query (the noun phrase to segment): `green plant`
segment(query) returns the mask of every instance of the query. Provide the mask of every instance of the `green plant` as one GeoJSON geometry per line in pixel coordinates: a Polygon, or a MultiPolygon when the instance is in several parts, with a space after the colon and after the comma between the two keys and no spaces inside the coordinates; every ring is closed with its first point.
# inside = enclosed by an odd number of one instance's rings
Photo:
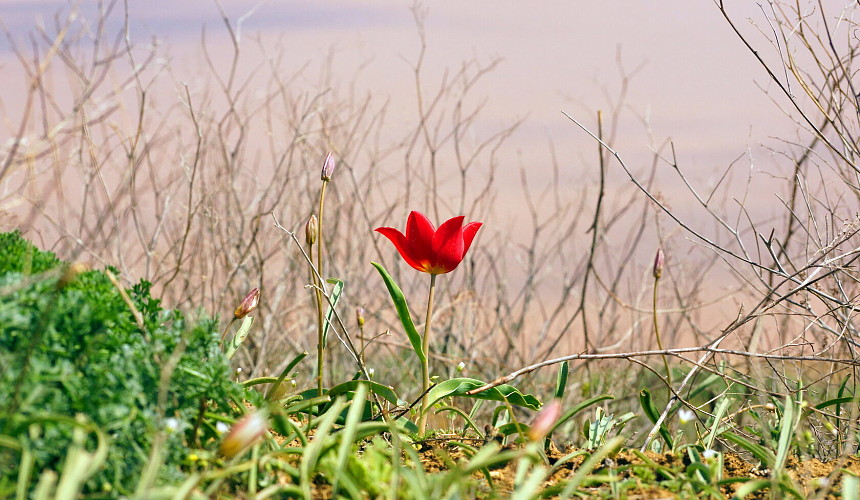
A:
{"type": "MultiPolygon", "coordinates": [[[[241,387],[231,382],[228,362],[218,349],[216,322],[204,317],[192,321],[177,310],[165,310],[150,294],[150,284],[143,280],[127,291],[117,288],[109,272],[87,271],[72,277],[53,253],[39,251],[17,233],[0,234],[0,432],[4,443],[15,443],[0,449],[0,497],[16,488],[31,489],[30,477],[18,477],[18,467],[28,456],[34,471],[56,470],[62,475],[64,457],[75,444],[76,418],[107,436],[108,453],[104,465],[82,486],[85,493],[132,494],[147,463],[160,463],[152,480],[177,481],[184,477],[179,465],[187,458],[186,433],[192,428],[201,400],[208,399],[226,411],[231,400],[241,400],[241,387]]],[[[83,447],[89,451],[96,444],[94,434],[90,434],[83,447]]]]}
{"type": "MultiPolygon", "coordinates": [[[[437,229],[427,217],[420,212],[412,211],[407,220],[405,234],[391,227],[380,227],[375,230],[390,239],[403,259],[413,268],[430,275],[430,283],[424,327],[424,332],[421,338],[421,351],[415,350],[422,367],[422,395],[426,395],[431,387],[429,360],[431,326],[432,322],[436,280],[438,275],[451,272],[462,262],[482,224],[481,222],[472,222],[463,226],[464,216],[458,216],[445,221],[437,229]]],[[[418,434],[424,434],[431,401],[426,397],[422,402],[418,424],[418,434]]],[[[380,265],[375,264],[385,280],[386,274],[380,265]]],[[[386,279],[386,284],[391,292],[392,287],[386,279]]]]}

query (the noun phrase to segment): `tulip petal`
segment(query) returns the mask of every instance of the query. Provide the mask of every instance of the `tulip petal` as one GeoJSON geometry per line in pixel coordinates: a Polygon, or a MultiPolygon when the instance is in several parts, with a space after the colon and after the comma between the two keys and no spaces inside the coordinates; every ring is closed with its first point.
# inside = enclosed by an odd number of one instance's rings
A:
{"type": "Polygon", "coordinates": [[[480,222],[472,222],[463,227],[463,238],[464,242],[463,257],[467,253],[477,232],[483,224],[480,222]]]}
{"type": "Polygon", "coordinates": [[[420,260],[416,259],[412,251],[412,248],[407,238],[397,229],[389,227],[381,227],[374,230],[378,232],[389,239],[394,245],[404,260],[412,267],[422,272],[426,272],[425,267],[420,260]]]}
{"type": "Polygon", "coordinates": [[[406,239],[409,243],[413,259],[424,264],[422,270],[426,271],[426,267],[429,266],[432,259],[432,243],[434,235],[436,231],[435,227],[429,219],[423,214],[417,211],[411,211],[407,220],[405,235],[406,239]]]}
{"type": "Polygon", "coordinates": [[[463,257],[464,253],[464,245],[462,225],[465,216],[457,216],[446,221],[441,225],[434,236],[432,245],[433,257],[433,266],[437,273],[446,273],[452,271],[459,264],[463,257]]]}

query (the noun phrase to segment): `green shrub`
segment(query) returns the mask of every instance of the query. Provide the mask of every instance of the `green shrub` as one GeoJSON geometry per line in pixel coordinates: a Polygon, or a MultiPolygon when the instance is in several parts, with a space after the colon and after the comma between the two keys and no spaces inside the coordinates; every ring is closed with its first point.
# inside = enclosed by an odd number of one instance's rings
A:
{"type": "MultiPolygon", "coordinates": [[[[127,291],[146,328],[140,329],[131,310],[104,272],[87,270],[70,282],[61,281],[65,265],[51,253],[40,251],[15,233],[0,234],[0,439],[0,499],[14,490],[25,451],[34,457],[34,475],[49,469],[61,472],[64,458],[71,443],[73,426],[68,418],[82,415],[108,437],[109,451],[104,465],[85,485],[84,492],[115,495],[133,492],[150,455],[154,437],[160,432],[164,436],[158,480],[171,483],[183,477],[179,465],[188,456],[187,441],[204,397],[225,409],[242,395],[240,387],[230,381],[230,367],[218,347],[216,321],[209,319],[190,320],[177,310],[163,310],[150,293],[150,283],[142,281],[127,291]],[[170,374],[167,385],[160,388],[162,375],[170,374]],[[171,359],[176,359],[175,368],[170,371],[171,359]]],[[[91,434],[86,447],[91,450],[95,447],[95,436],[91,434]]]]}

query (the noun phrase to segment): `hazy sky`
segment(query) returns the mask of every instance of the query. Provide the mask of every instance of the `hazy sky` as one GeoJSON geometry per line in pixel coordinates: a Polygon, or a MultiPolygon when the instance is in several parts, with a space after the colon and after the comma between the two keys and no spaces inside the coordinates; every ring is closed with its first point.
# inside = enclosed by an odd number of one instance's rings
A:
{"type": "MultiPolygon", "coordinates": [[[[596,144],[561,113],[565,112],[593,126],[597,110],[610,111],[619,95],[624,73],[629,77],[627,97],[619,117],[616,147],[631,167],[644,172],[652,162],[652,149],[673,140],[680,165],[702,193],[717,183],[728,165],[737,160],[742,182],[749,171],[755,182],[766,182],[788,170],[784,160],[767,149],[785,147],[775,137],[793,139],[796,126],[779,111],[785,99],[777,95],[774,103],[764,92],[773,88],[761,67],[729,28],[712,0],[555,0],[538,2],[440,0],[426,3],[425,33],[427,45],[423,82],[429,90],[437,86],[446,70],[457,70],[465,60],[486,64],[498,59],[500,64],[480,81],[472,95],[486,103],[473,130],[485,137],[522,119],[522,124],[508,142],[500,159],[501,199],[516,191],[519,169],[546,176],[553,148],[561,170],[560,182],[576,193],[595,185],[596,144]]],[[[276,45],[284,49],[286,70],[307,67],[308,78],[297,85],[310,85],[331,56],[334,81],[390,102],[389,121],[415,120],[416,100],[412,69],[421,45],[411,0],[252,1],[223,0],[225,14],[241,36],[242,50],[252,53],[276,45]]],[[[211,53],[229,60],[229,40],[216,0],[127,0],[131,43],[143,48],[156,39],[176,78],[184,82],[199,78],[203,43],[211,53]]],[[[99,3],[93,0],[0,0],[0,20],[18,45],[23,47],[36,25],[51,31],[57,11],[64,17],[75,4],[80,18],[95,19],[99,3]]],[[[15,114],[16,89],[23,92],[27,83],[5,37],[0,37],[0,88],[4,88],[0,121],[0,144],[4,144],[20,120],[15,114]]],[[[779,52],[764,39],[768,24],[758,3],[747,0],[725,0],[737,23],[756,41],[763,57],[772,61],[779,52]]],[[[759,189],[748,203],[753,217],[763,218],[780,201],[766,189],[759,189]]],[[[660,186],[669,204],[681,213],[695,202],[675,178],[675,188],[660,186]]],[[[501,202],[497,225],[511,224],[521,205],[501,202]]],[[[122,20],[122,2],[108,29],[115,35],[122,20]]],[[[615,182],[629,184],[613,163],[615,182]]],[[[181,99],[176,92],[155,99],[181,99]]],[[[663,176],[675,175],[666,164],[663,176]]]]}
{"type": "MultiPolygon", "coordinates": [[[[508,170],[543,165],[551,160],[548,145],[551,140],[565,170],[562,181],[575,182],[595,178],[595,172],[576,172],[577,165],[594,162],[594,142],[562,115],[562,111],[593,125],[596,109],[609,110],[618,96],[624,70],[631,75],[627,98],[620,119],[617,146],[627,161],[640,166],[651,162],[650,149],[672,138],[679,159],[696,180],[706,184],[715,182],[727,165],[745,154],[751,154],[756,172],[772,170],[776,164],[761,143],[777,147],[774,136],[791,137],[794,127],[762,91],[771,87],[763,71],[730,30],[712,0],[560,0],[539,2],[455,1],[426,2],[426,41],[425,82],[432,89],[446,69],[457,69],[462,62],[473,60],[486,64],[498,58],[500,65],[483,79],[473,94],[487,101],[476,127],[477,132],[489,134],[523,118],[523,124],[509,142],[508,170]]],[[[224,0],[224,10],[240,34],[244,50],[251,52],[276,41],[286,47],[287,67],[319,66],[332,53],[337,78],[348,83],[362,67],[356,87],[392,100],[392,110],[414,118],[415,100],[411,66],[418,54],[419,38],[410,0],[283,1],[224,0]]],[[[154,38],[167,49],[177,78],[194,80],[204,31],[207,46],[215,52],[228,49],[227,33],[215,0],[128,0],[131,41],[144,46],[154,38]]],[[[36,25],[52,26],[55,13],[70,11],[66,0],[3,0],[0,4],[0,18],[19,44],[36,25]]],[[[760,40],[764,57],[775,55],[747,19],[767,25],[759,6],[746,0],[727,1],[738,22],[760,40]]],[[[0,59],[8,69],[0,72],[3,88],[21,88],[21,75],[11,71],[9,44],[5,38],[0,39],[0,59]]],[[[98,2],[85,0],[75,3],[82,17],[94,17],[98,2]]]]}
{"type": "MultiPolygon", "coordinates": [[[[691,160],[722,163],[737,156],[748,145],[768,138],[781,115],[765,98],[755,82],[766,82],[764,75],[728,28],[711,0],[632,0],[512,2],[482,1],[440,1],[427,3],[426,35],[428,44],[428,68],[440,71],[472,58],[486,62],[498,57],[503,60],[482,87],[495,111],[485,118],[505,122],[528,116],[520,140],[529,141],[545,135],[561,141],[574,132],[559,111],[579,114],[605,107],[620,86],[618,59],[629,72],[639,68],[631,82],[628,102],[632,112],[649,117],[656,138],[672,137],[691,160]]],[[[350,0],[309,2],[224,0],[226,15],[239,24],[242,38],[280,37],[292,48],[295,67],[323,58],[333,46],[346,75],[355,61],[364,62],[380,92],[411,93],[409,63],[417,54],[418,38],[411,10],[412,2],[395,0],[350,0]]],[[[225,41],[226,33],[214,0],[128,0],[132,39],[145,44],[154,35],[178,56],[198,49],[204,27],[211,44],[225,41]]],[[[51,25],[55,12],[69,8],[66,0],[5,0],[0,3],[0,18],[18,42],[37,24],[51,25]]],[[[756,3],[738,0],[728,3],[739,20],[762,15],[756,3]]],[[[82,16],[91,15],[98,2],[86,0],[77,3],[82,16]]],[[[0,50],[8,51],[8,41],[1,40],[0,50]]]]}

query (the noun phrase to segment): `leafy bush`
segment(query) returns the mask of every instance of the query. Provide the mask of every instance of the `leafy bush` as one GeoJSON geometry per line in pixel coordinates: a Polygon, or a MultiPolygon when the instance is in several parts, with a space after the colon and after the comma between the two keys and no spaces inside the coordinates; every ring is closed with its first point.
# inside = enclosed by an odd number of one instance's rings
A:
{"type": "MultiPolygon", "coordinates": [[[[188,455],[186,444],[204,397],[227,409],[229,401],[241,397],[241,388],[230,381],[229,364],[218,347],[216,323],[211,319],[190,320],[177,310],[164,310],[150,294],[150,283],[142,281],[127,291],[145,326],[141,330],[131,309],[104,272],[87,270],[70,282],[63,274],[65,265],[51,253],[40,251],[15,232],[0,235],[0,439],[0,497],[4,497],[18,484],[19,465],[28,454],[34,459],[34,471],[53,470],[61,471],[75,425],[73,417],[81,415],[105,436],[110,446],[106,463],[85,485],[84,492],[114,494],[132,493],[151,454],[156,435],[162,435],[158,480],[171,482],[181,478],[180,464],[188,455]]],[[[86,448],[93,450],[97,437],[91,432],[86,448]]]]}

